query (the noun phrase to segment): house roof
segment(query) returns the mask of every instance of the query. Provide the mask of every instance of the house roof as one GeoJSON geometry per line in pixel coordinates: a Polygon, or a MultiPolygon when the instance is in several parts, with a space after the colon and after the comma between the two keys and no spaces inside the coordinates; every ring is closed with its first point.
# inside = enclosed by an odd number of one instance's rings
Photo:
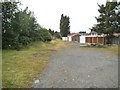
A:
{"type": "Polygon", "coordinates": [[[114,33],[113,36],[120,36],[120,33],[114,33]]]}
{"type": "Polygon", "coordinates": [[[97,34],[97,32],[95,31],[91,31],[90,34],[97,34]]]}
{"type": "Polygon", "coordinates": [[[72,33],[74,34],[69,34],[67,35],[72,37],[78,35],[80,36],[80,34],[78,34],[72,33]]]}

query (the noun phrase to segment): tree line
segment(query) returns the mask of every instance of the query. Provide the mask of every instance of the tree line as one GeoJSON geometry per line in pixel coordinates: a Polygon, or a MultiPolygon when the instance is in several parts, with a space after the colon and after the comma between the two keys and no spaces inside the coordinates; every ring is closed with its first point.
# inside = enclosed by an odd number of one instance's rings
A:
{"type": "Polygon", "coordinates": [[[49,31],[53,37],[61,38],[62,37],[67,37],[68,34],[70,34],[70,20],[69,16],[63,14],[61,15],[60,24],[60,28],[59,26],[60,31],[61,32],[59,32],[49,29],[49,31]]]}
{"type": "Polygon", "coordinates": [[[61,15],[60,26],[60,32],[55,31],[50,29],[48,31],[47,29],[42,27],[38,24],[35,15],[34,17],[34,13],[27,9],[29,8],[27,7],[23,10],[20,8],[21,4],[20,2],[2,2],[0,5],[2,5],[2,48],[5,49],[19,49],[30,44],[32,42],[39,41],[48,42],[46,41],[50,41],[54,38],[51,37],[60,38],[63,36],[65,36],[70,33],[69,28],[69,17],[67,16],[61,15]]]}
{"type": "Polygon", "coordinates": [[[1,3],[2,5],[2,48],[5,49],[20,49],[21,47],[26,46],[32,42],[37,41],[44,41],[42,42],[50,41],[52,40],[52,36],[51,35],[47,29],[42,27],[38,24],[36,19],[33,13],[34,12],[29,11],[27,6],[23,11],[20,7],[20,3],[18,2],[5,2],[1,3]]]}
{"type": "Polygon", "coordinates": [[[99,7],[98,11],[100,15],[97,17],[95,17],[97,21],[97,24],[96,24],[90,29],[96,31],[100,33],[104,33],[108,36],[106,36],[107,42],[109,45],[111,42],[111,38],[113,37],[113,33],[120,33],[120,2],[114,1],[115,0],[111,1],[113,2],[107,1],[105,5],[104,4],[100,5],[98,3],[98,7],[99,7]]]}
{"type": "Polygon", "coordinates": [[[58,38],[61,39],[62,35],[61,37],[61,33],[53,30],[52,31],[49,27],[49,31],[53,38],[54,39],[58,38]]]}

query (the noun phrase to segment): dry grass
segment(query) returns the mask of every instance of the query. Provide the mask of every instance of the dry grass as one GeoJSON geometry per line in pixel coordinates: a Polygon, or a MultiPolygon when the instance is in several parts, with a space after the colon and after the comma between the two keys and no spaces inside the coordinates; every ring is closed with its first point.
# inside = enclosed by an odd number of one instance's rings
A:
{"type": "Polygon", "coordinates": [[[50,53],[53,51],[60,50],[64,48],[66,46],[67,42],[63,42],[60,40],[54,40],[49,43],[45,43],[37,42],[31,45],[29,48],[18,51],[14,50],[3,50],[3,60],[2,64],[3,68],[3,75],[2,79],[3,87],[6,88],[19,88],[17,87],[23,88],[30,87],[34,78],[36,78],[38,74],[40,74],[47,65],[49,63],[50,53]]]}
{"type": "Polygon", "coordinates": [[[116,55],[120,55],[120,51],[118,50],[120,50],[120,46],[106,46],[105,48],[93,47],[81,47],[81,48],[86,50],[90,49],[99,50],[97,51],[105,52],[112,53],[116,55]]]}
{"type": "Polygon", "coordinates": [[[116,55],[120,55],[119,50],[120,46],[109,46],[105,48],[101,48],[101,51],[108,52],[112,53],[116,55]]]}

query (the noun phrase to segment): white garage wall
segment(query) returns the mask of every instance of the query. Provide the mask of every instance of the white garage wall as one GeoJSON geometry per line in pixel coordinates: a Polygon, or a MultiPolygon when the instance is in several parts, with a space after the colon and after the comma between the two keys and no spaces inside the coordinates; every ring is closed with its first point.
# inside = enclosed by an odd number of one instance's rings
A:
{"type": "Polygon", "coordinates": [[[80,36],[80,43],[85,43],[85,36],[80,36]]]}
{"type": "Polygon", "coordinates": [[[70,36],[68,36],[68,41],[72,41],[72,37],[70,36]]]}
{"type": "Polygon", "coordinates": [[[68,39],[68,37],[62,37],[63,42],[64,41],[67,41],[68,39]]]}

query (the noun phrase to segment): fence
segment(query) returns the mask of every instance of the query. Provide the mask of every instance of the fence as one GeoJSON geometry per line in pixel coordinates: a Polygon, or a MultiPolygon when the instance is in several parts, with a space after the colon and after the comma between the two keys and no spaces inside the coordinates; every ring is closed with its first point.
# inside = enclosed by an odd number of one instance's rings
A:
{"type": "Polygon", "coordinates": [[[113,37],[111,40],[113,45],[114,44],[120,45],[120,36],[116,37],[113,37]]]}

